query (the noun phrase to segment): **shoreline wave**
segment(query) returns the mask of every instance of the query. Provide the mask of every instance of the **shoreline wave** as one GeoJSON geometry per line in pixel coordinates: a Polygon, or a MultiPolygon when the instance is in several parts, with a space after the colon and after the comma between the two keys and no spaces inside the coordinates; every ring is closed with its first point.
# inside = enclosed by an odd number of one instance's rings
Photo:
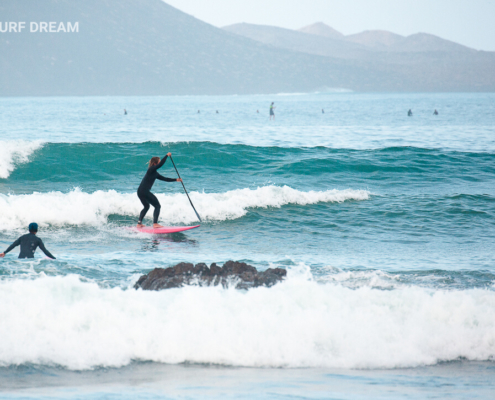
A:
{"type": "Polygon", "coordinates": [[[288,280],[271,288],[256,288],[246,292],[234,289],[187,287],[156,292],[116,288],[101,288],[95,283],[82,281],[75,275],[0,282],[1,318],[0,366],[25,364],[56,365],[73,370],[85,370],[101,367],[122,367],[136,360],[175,364],[182,363],[214,364],[230,366],[284,368],[322,367],[352,369],[400,368],[421,366],[456,360],[489,361],[495,358],[495,292],[477,289],[444,291],[413,287],[390,290],[379,290],[366,287],[351,289],[338,284],[317,284],[306,269],[289,270],[288,280]],[[36,303],[31,301],[33,294],[37,299],[36,303]]]}

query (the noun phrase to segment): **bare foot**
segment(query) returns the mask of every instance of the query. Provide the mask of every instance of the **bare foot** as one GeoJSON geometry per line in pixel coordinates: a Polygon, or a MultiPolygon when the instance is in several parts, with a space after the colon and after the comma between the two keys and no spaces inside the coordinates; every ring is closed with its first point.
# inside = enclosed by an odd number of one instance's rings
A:
{"type": "Polygon", "coordinates": [[[145,225],[138,223],[137,226],[137,228],[144,228],[145,226],[145,225]]]}
{"type": "Polygon", "coordinates": [[[157,223],[152,225],[154,226],[153,227],[154,229],[163,228],[163,226],[157,223]]]}

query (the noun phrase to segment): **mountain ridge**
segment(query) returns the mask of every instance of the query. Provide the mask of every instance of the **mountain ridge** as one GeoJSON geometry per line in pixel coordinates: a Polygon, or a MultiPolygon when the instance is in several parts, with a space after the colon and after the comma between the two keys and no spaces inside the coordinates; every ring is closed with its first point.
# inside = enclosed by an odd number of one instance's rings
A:
{"type": "Polygon", "coordinates": [[[401,35],[385,30],[366,30],[355,34],[345,35],[322,22],[318,22],[296,30],[271,26],[243,23],[234,24],[223,27],[222,29],[240,34],[242,30],[245,35],[255,36],[253,30],[246,29],[250,27],[258,27],[258,29],[276,29],[294,33],[298,32],[345,42],[352,42],[361,45],[370,50],[409,51],[419,52],[424,51],[476,51],[476,50],[460,44],[429,33],[420,32],[406,36],[401,35]]]}

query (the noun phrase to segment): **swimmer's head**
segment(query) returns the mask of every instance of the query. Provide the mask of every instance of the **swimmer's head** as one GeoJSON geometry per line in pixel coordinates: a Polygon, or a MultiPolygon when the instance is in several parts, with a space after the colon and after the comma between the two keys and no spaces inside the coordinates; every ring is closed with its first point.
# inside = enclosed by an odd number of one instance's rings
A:
{"type": "Polygon", "coordinates": [[[36,233],[38,230],[38,224],[34,222],[32,223],[30,223],[28,228],[30,233],[36,233]]]}
{"type": "Polygon", "coordinates": [[[149,162],[149,167],[153,166],[159,163],[160,162],[160,158],[158,157],[152,157],[149,162]]]}

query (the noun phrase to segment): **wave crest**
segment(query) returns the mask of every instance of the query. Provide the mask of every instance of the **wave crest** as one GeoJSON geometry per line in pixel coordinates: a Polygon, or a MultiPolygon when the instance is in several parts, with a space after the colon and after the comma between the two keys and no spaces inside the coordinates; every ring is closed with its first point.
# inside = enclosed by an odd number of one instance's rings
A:
{"type": "Polygon", "coordinates": [[[39,141],[12,140],[10,141],[0,141],[0,146],[1,150],[0,155],[0,179],[7,179],[15,168],[15,165],[25,163],[29,161],[29,156],[35,151],[43,146],[43,142],[39,141]]]}

